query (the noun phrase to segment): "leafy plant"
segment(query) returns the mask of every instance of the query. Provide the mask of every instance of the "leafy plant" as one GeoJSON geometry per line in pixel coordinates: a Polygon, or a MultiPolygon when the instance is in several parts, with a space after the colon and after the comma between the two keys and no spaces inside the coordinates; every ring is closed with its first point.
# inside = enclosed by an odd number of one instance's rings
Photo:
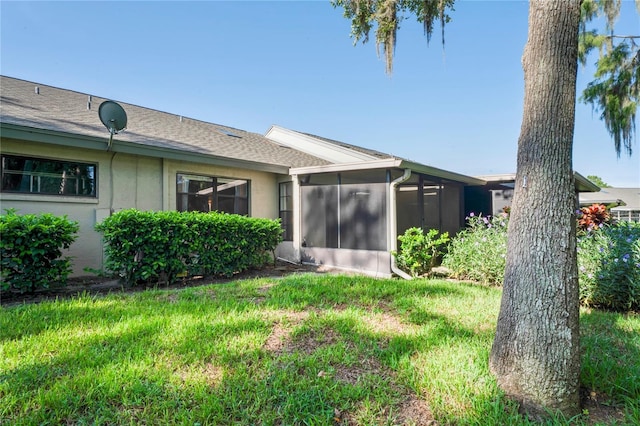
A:
{"type": "Polygon", "coordinates": [[[611,225],[605,225],[584,234],[578,238],[578,255],[580,290],[581,304],[615,310],[634,310],[640,308],[640,223],[634,222],[619,222],[611,225]]]}
{"type": "Polygon", "coordinates": [[[501,285],[503,281],[506,262],[506,249],[508,218],[508,212],[495,216],[484,216],[471,213],[467,220],[467,228],[458,233],[452,240],[442,263],[453,272],[453,276],[460,279],[468,279],[495,285],[501,285]]]}
{"type": "Polygon", "coordinates": [[[130,286],[141,282],[160,281],[173,282],[181,275],[220,275],[231,276],[235,273],[262,265],[267,261],[269,251],[273,251],[281,239],[282,230],[277,220],[255,218],[214,212],[210,213],[165,211],[161,212],[142,212],[132,209],[118,212],[96,226],[96,230],[103,233],[107,257],[105,268],[116,274],[130,286]]]}
{"type": "Polygon", "coordinates": [[[64,284],[71,271],[70,257],[62,257],[64,249],[68,249],[77,237],[78,223],[68,220],[66,216],[59,217],[49,213],[18,215],[15,210],[9,209],[5,215],[0,215],[0,236],[1,276],[0,289],[5,290],[15,289],[24,292],[32,292],[39,288],[48,288],[51,283],[57,283],[64,284]]]}
{"type": "Polygon", "coordinates": [[[585,231],[596,229],[610,222],[610,215],[606,206],[604,205],[595,203],[590,206],[584,207],[579,210],[578,226],[580,230],[585,231]]]}
{"type": "Polygon", "coordinates": [[[400,268],[408,272],[413,276],[419,276],[428,273],[434,265],[435,261],[442,254],[442,247],[446,245],[450,240],[447,232],[442,233],[438,237],[439,231],[435,229],[430,229],[425,235],[421,228],[414,227],[406,230],[404,234],[398,237],[401,244],[399,251],[391,253],[396,257],[397,264],[400,268]]]}

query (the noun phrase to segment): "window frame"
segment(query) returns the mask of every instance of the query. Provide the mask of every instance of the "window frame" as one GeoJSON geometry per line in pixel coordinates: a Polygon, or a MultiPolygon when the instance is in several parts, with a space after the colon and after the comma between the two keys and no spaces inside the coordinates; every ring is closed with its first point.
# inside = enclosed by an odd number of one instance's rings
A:
{"type": "Polygon", "coordinates": [[[278,201],[279,216],[283,232],[282,236],[284,241],[293,241],[293,209],[294,211],[293,202],[293,181],[288,181],[286,182],[280,182],[278,187],[279,191],[279,203],[278,201]],[[283,192],[283,188],[285,188],[284,195],[283,192]]]}
{"type": "Polygon", "coordinates": [[[249,217],[251,216],[250,202],[251,184],[251,180],[244,178],[217,176],[197,173],[183,172],[178,171],[176,174],[175,182],[176,186],[176,211],[197,211],[208,212],[217,211],[232,214],[243,215],[249,217]],[[209,179],[212,185],[208,187],[204,187],[198,191],[191,192],[187,182],[187,192],[182,191],[181,188],[186,183],[179,183],[180,176],[200,179],[204,182],[209,179]],[[244,182],[238,186],[246,186],[246,195],[242,196],[235,193],[233,195],[222,193],[221,195],[218,190],[219,185],[231,184],[238,181],[244,182]],[[208,200],[205,202],[208,206],[208,210],[190,208],[191,200],[191,196],[198,196],[197,192],[206,191],[211,187],[211,194],[207,196],[208,200]],[[220,210],[220,202],[233,200],[233,212],[226,210],[220,210]],[[186,196],[186,202],[179,199],[186,196]],[[243,205],[237,204],[239,200],[243,205]]]}
{"type": "MultiPolygon", "coordinates": [[[[90,162],[75,160],[30,156],[31,155],[2,153],[0,156],[0,192],[6,196],[26,196],[45,197],[81,199],[98,199],[98,172],[99,164],[96,162],[90,162]],[[5,159],[14,159],[28,161],[35,161],[49,163],[57,166],[68,167],[86,166],[87,176],[63,176],[64,170],[60,173],[56,172],[43,172],[13,169],[8,169],[5,165],[5,159]],[[43,183],[42,179],[64,179],[75,180],[75,189],[74,193],[65,192],[42,192],[43,183]],[[28,176],[29,184],[29,190],[19,190],[7,189],[5,186],[5,177],[9,175],[16,175],[28,176]],[[80,182],[85,181],[92,187],[89,193],[81,193],[80,182]],[[92,178],[87,177],[92,175],[92,178]]],[[[61,182],[60,185],[64,185],[63,191],[66,191],[70,187],[61,182]]]]}

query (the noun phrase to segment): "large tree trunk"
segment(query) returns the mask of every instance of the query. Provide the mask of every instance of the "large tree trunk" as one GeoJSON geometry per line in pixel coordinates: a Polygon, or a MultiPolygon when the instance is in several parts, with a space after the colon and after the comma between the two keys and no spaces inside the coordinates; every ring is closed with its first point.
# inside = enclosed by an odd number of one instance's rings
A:
{"type": "Polygon", "coordinates": [[[536,417],[546,417],[546,410],[571,416],[580,413],[579,389],[580,359],[579,344],[579,299],[577,275],[575,222],[575,198],[572,165],[572,148],[574,124],[580,0],[530,0],[528,40],[522,58],[525,81],[525,91],[523,120],[518,145],[517,173],[508,234],[508,252],[502,299],[496,334],[490,357],[490,367],[507,396],[520,402],[522,410],[536,417]]]}

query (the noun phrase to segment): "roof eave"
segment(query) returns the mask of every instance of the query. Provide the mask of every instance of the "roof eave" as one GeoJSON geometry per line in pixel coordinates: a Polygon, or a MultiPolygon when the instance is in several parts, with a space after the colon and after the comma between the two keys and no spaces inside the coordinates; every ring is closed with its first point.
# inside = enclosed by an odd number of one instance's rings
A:
{"type": "MultiPolygon", "coordinates": [[[[280,174],[288,174],[289,166],[264,163],[218,156],[204,153],[197,153],[162,147],[157,147],[118,140],[114,138],[111,149],[112,152],[116,152],[182,161],[186,161],[214,165],[247,169],[280,174]]],[[[106,151],[108,144],[108,137],[101,138],[29,127],[6,123],[0,123],[0,127],[2,138],[14,139],[93,150],[106,151]]]]}
{"type": "Polygon", "coordinates": [[[576,190],[580,192],[600,192],[601,188],[579,173],[574,171],[574,177],[576,190]]]}
{"type": "MultiPolygon", "coordinates": [[[[596,192],[600,191],[600,187],[599,187],[585,177],[579,173],[574,171],[574,182],[575,190],[579,192],[596,192]]],[[[515,181],[516,175],[515,173],[507,173],[505,174],[485,175],[477,176],[475,177],[484,180],[488,184],[498,184],[511,183],[515,181]]]]}
{"type": "Polygon", "coordinates": [[[330,164],[331,165],[292,168],[288,171],[292,175],[296,175],[326,173],[333,173],[350,171],[367,170],[389,168],[409,169],[414,172],[462,183],[470,185],[483,185],[487,182],[483,180],[440,169],[433,167],[396,158],[390,158],[371,161],[366,161],[350,163],[330,164]]]}

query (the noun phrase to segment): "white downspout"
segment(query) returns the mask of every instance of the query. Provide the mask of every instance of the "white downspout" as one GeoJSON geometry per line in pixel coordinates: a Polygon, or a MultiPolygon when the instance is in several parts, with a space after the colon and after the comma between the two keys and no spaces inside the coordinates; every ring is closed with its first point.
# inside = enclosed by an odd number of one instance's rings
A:
{"type": "MultiPolygon", "coordinates": [[[[397,201],[396,189],[397,185],[404,182],[410,178],[411,174],[411,169],[405,169],[403,175],[390,183],[389,204],[389,217],[388,226],[389,248],[390,252],[397,251],[397,210],[396,199],[397,201]]],[[[407,280],[413,279],[410,275],[403,271],[397,266],[395,256],[391,255],[391,269],[393,273],[407,280]]]]}

